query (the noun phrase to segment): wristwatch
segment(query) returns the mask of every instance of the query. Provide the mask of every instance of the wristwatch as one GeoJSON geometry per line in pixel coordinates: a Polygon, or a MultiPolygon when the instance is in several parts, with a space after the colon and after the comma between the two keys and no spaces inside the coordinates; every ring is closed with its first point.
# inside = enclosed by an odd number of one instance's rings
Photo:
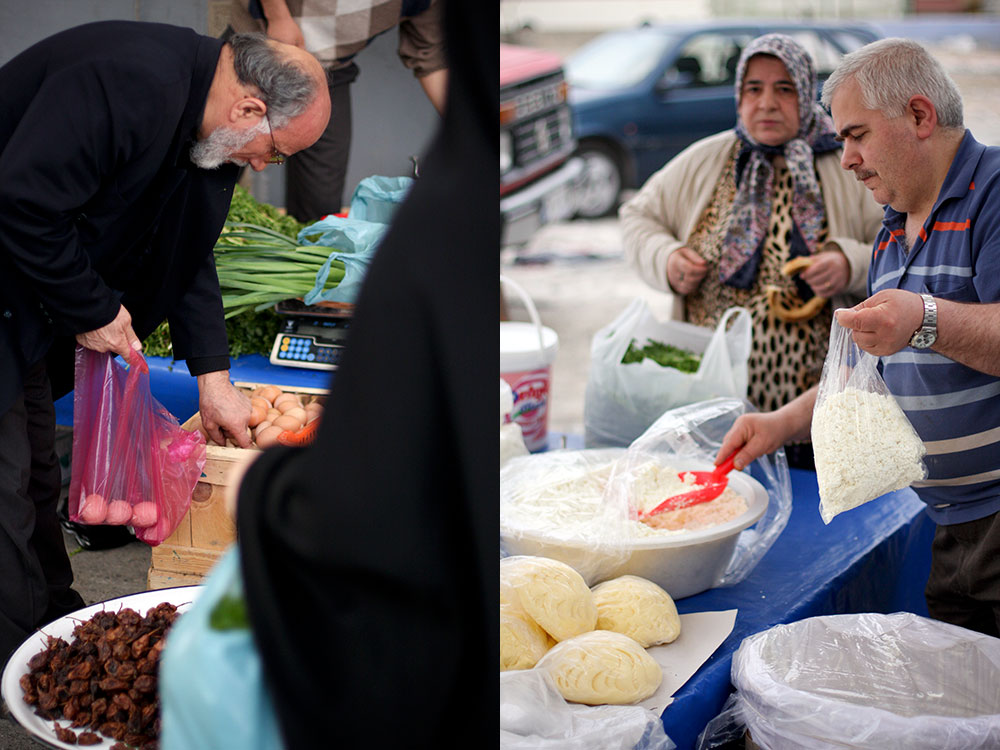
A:
{"type": "Polygon", "coordinates": [[[914,333],[909,342],[910,347],[921,349],[925,349],[931,347],[935,342],[937,338],[937,306],[933,297],[928,294],[921,294],[924,312],[921,327],[914,333]]]}

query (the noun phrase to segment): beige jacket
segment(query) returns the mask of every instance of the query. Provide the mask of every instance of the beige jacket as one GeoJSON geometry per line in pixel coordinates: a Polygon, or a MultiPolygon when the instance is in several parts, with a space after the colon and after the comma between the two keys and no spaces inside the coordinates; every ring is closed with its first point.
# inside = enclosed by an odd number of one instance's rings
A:
{"type": "MultiPolygon", "coordinates": [[[[619,213],[625,257],[649,286],[672,293],[667,281],[667,259],[673,251],[685,245],[711,198],[731,152],[736,136],[734,130],[728,130],[692,144],[649,178],[637,194],[621,207],[619,213]]],[[[866,295],[867,275],[875,237],[881,226],[883,210],[864,185],[856,180],[853,174],[840,166],[840,150],[820,155],[815,162],[822,187],[830,242],[847,257],[851,271],[847,292],[852,296],[833,299],[834,307],[851,306],[866,295]]],[[[674,319],[683,319],[683,298],[676,295],[673,313],[674,319]]]]}

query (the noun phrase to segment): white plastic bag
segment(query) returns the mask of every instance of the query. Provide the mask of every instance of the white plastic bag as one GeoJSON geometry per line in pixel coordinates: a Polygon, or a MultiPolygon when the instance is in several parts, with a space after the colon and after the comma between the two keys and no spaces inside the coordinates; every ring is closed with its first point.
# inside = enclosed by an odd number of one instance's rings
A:
{"type": "Polygon", "coordinates": [[[830,345],[824,364],[813,414],[811,431],[820,500],[820,514],[827,524],[838,514],[925,478],[926,470],[922,460],[926,450],[923,443],[888,389],[878,369],[878,358],[861,350],[853,340],[850,330],[840,326],[835,316],[831,328],[830,345]]]}
{"type": "MultiPolygon", "coordinates": [[[[731,675],[738,694],[729,709],[746,727],[755,743],[768,750],[829,750],[846,748],[880,750],[970,750],[1000,747],[1000,639],[905,612],[888,615],[865,613],[811,618],[770,629],[746,638],[733,658],[731,675]]],[[[716,747],[706,736],[699,747],[716,747]]]]}
{"type": "Polygon", "coordinates": [[[625,452],[622,448],[572,451],[551,451],[511,458],[500,470],[499,504],[501,551],[505,554],[527,554],[554,557],[576,569],[590,585],[601,580],[624,563],[631,554],[630,546],[636,535],[635,522],[631,520],[627,496],[607,493],[607,483],[615,463],[625,452]]]}
{"type": "Polygon", "coordinates": [[[636,479],[649,464],[679,468],[689,466],[710,468],[724,436],[738,416],[753,408],[745,399],[718,398],[668,411],[628,447],[547,452],[510,459],[500,470],[500,513],[501,549],[504,554],[539,554],[560,559],[581,573],[589,585],[629,572],[652,579],[678,599],[714,586],[735,585],[746,578],[786,526],[791,510],[792,497],[790,477],[783,449],[757,459],[747,471],[767,492],[767,506],[759,520],[733,537],[711,540],[711,544],[684,546],[679,549],[644,550],[630,563],[637,542],[650,538],[639,534],[650,530],[635,520],[636,479]],[[711,567],[703,560],[693,568],[683,561],[709,548],[724,551],[724,558],[712,552],[711,567]],[[636,572],[651,565],[656,560],[656,571],[636,572]],[[673,560],[673,564],[661,565],[660,560],[673,560]]]}
{"type": "Polygon", "coordinates": [[[751,349],[752,323],[750,313],[744,308],[734,307],[726,310],[715,330],[679,321],[660,321],[651,313],[645,300],[637,298],[611,323],[593,335],[584,413],[586,447],[627,446],[667,410],[716,397],[746,398],[748,383],[748,361],[751,349]],[[641,347],[649,339],[703,355],[696,373],[686,373],[670,367],[664,367],[649,359],[636,363],[622,364],[623,357],[634,339],[641,347]]]}
{"type": "MultiPolygon", "coordinates": [[[[630,445],[625,457],[615,468],[622,477],[627,476],[631,467],[652,459],[677,465],[700,461],[710,467],[721,446],[723,438],[738,417],[755,409],[746,399],[718,398],[667,411],[630,445]]],[[[784,450],[780,449],[774,453],[761,456],[744,470],[764,487],[768,495],[767,509],[760,520],[740,533],[728,564],[715,581],[713,586],[732,586],[744,580],[752,571],[786,526],[791,513],[792,499],[791,481],[784,450]]],[[[614,490],[627,493],[627,489],[613,482],[608,500],[618,505],[629,501],[614,498],[614,490]]]]}
{"type": "Polygon", "coordinates": [[[665,733],[661,718],[654,712],[639,706],[586,706],[567,703],[558,692],[550,675],[543,671],[531,669],[500,673],[500,750],[673,750],[676,746],[665,733]]]}

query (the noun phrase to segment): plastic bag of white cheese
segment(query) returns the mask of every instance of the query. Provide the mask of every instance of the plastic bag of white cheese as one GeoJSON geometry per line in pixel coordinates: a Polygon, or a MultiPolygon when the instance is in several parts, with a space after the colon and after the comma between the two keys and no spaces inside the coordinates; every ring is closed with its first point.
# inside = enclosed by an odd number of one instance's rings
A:
{"type": "Polygon", "coordinates": [[[813,414],[811,431],[820,500],[820,515],[826,524],[838,514],[925,478],[926,470],[923,460],[926,447],[887,388],[878,370],[878,358],[863,351],[854,343],[849,330],[840,326],[835,317],[831,328],[830,347],[825,360],[813,414]]]}

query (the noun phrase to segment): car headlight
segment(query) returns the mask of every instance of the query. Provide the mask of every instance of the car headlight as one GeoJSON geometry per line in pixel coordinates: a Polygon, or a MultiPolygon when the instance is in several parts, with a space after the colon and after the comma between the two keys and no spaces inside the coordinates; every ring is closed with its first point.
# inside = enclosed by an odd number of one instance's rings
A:
{"type": "Polygon", "coordinates": [[[500,173],[503,174],[510,170],[513,165],[513,151],[512,138],[509,131],[501,131],[499,141],[499,153],[500,173]]]}

